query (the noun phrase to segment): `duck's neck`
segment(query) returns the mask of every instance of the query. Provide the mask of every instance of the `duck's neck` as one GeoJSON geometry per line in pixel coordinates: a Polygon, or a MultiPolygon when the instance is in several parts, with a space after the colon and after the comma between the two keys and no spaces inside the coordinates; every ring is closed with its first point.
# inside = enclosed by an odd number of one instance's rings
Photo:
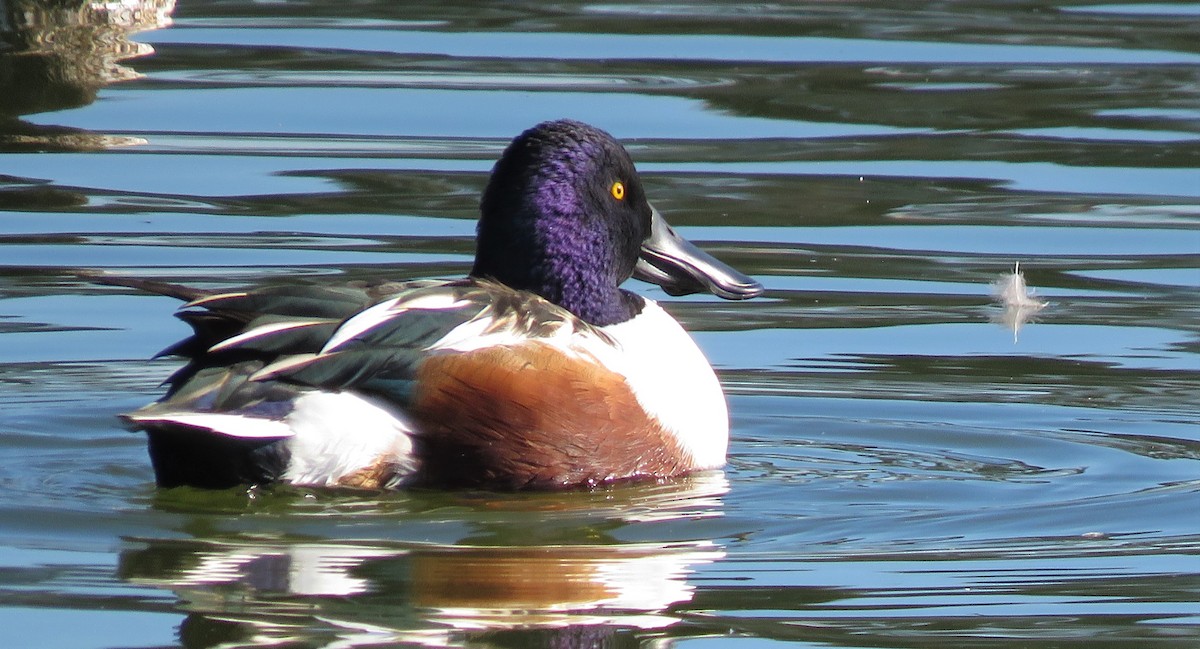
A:
{"type": "Polygon", "coordinates": [[[645,302],[640,296],[617,288],[612,288],[606,291],[586,290],[576,286],[565,286],[534,291],[578,316],[588,323],[599,326],[606,326],[620,323],[631,319],[641,312],[645,302]]]}
{"type": "Polygon", "coordinates": [[[494,236],[508,233],[489,232],[486,225],[481,224],[475,263],[471,273],[472,277],[491,278],[515,289],[531,291],[564,308],[591,324],[605,326],[629,320],[641,312],[644,302],[639,296],[620,289],[617,285],[622,279],[611,263],[611,244],[600,235],[588,236],[585,228],[573,227],[566,223],[560,228],[552,221],[542,221],[535,236],[494,236]]]}

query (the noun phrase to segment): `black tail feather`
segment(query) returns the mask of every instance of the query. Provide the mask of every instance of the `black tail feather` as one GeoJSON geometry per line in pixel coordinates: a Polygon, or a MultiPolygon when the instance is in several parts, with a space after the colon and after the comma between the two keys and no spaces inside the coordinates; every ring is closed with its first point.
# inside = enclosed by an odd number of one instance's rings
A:
{"type": "Polygon", "coordinates": [[[188,486],[210,489],[224,489],[242,485],[271,483],[281,477],[287,465],[289,455],[287,447],[281,439],[242,439],[181,427],[154,425],[146,427],[149,444],[149,451],[158,486],[165,488],[188,486]]]}
{"type": "Polygon", "coordinates": [[[188,302],[215,294],[211,291],[162,281],[133,277],[113,275],[100,271],[85,270],[78,273],[80,278],[100,284],[130,288],[174,298],[188,302]]]}

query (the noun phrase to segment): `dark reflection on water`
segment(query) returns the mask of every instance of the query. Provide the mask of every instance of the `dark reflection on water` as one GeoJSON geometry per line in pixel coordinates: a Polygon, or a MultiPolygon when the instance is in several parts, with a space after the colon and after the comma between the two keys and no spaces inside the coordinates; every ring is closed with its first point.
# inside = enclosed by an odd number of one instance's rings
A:
{"type": "Polygon", "coordinates": [[[0,501],[0,646],[85,646],[441,646],[572,647],[781,642],[836,647],[1194,647],[1199,636],[1200,540],[1194,506],[1200,493],[1200,77],[1200,15],[1194,3],[917,2],[596,4],[123,2],[1,0],[0,34],[0,501]],[[155,491],[142,439],[119,429],[114,415],[153,399],[175,362],[146,359],[184,334],[171,300],[90,284],[79,271],[93,269],[214,287],[271,282],[457,276],[469,268],[478,195],[507,139],[539,120],[566,115],[593,122],[628,142],[656,205],[691,238],[765,283],[766,297],[736,305],[700,297],[672,299],[640,285],[694,331],[730,393],[734,444],[725,474],[656,485],[564,494],[362,493],[293,490],[155,491]],[[1013,332],[990,285],[1017,263],[1045,306],[1013,332]]]}

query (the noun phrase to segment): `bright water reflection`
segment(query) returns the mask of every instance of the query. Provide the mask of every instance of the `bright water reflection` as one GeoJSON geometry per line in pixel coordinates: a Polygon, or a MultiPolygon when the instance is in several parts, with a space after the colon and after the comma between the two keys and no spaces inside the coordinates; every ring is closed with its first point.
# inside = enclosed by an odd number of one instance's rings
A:
{"type": "Polygon", "coordinates": [[[0,505],[0,646],[80,647],[617,646],[767,643],[847,647],[1195,647],[1200,634],[1200,538],[1194,509],[1200,492],[1200,51],[1197,3],[921,2],[588,4],[135,2],[2,0],[0,7],[0,505]],[[660,298],[694,333],[722,375],[733,412],[733,448],[726,472],[671,483],[562,494],[368,493],[299,490],[155,491],[142,439],[119,429],[114,416],[154,398],[175,361],[146,359],[184,334],[171,300],[90,284],[77,271],[95,268],[204,286],[460,275],[469,267],[478,194],[506,140],[537,121],[566,115],[593,122],[627,141],[656,205],[690,237],[766,284],[766,297],[737,305],[703,297],[660,298]],[[1016,261],[1046,306],[1013,334],[989,290],[1016,261]]]}

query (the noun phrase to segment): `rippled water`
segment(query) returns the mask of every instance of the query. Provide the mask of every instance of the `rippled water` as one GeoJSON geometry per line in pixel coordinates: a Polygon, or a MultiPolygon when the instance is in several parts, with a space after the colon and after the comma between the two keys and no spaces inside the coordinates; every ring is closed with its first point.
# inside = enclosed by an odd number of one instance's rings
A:
{"type": "Polygon", "coordinates": [[[1200,629],[1200,3],[879,2],[607,4],[112,2],[2,0],[0,57],[0,647],[340,647],[402,644],[555,647],[788,643],[840,647],[1198,647],[1200,629]],[[727,471],[666,484],[563,494],[363,493],[313,490],[155,491],[142,437],[121,430],[114,416],[154,398],[176,361],[148,359],[185,332],[171,300],[89,283],[78,271],[92,269],[212,287],[281,281],[456,276],[468,270],[477,200],[492,162],[512,136],[540,120],[568,116],[594,123],[627,141],[657,206],[688,236],[765,283],[767,297],[744,303],[669,298],[643,285],[690,328],[721,373],[733,411],[733,448],[727,471]],[[1046,307],[1032,318],[1006,319],[989,286],[1017,262],[1046,307]]]}

